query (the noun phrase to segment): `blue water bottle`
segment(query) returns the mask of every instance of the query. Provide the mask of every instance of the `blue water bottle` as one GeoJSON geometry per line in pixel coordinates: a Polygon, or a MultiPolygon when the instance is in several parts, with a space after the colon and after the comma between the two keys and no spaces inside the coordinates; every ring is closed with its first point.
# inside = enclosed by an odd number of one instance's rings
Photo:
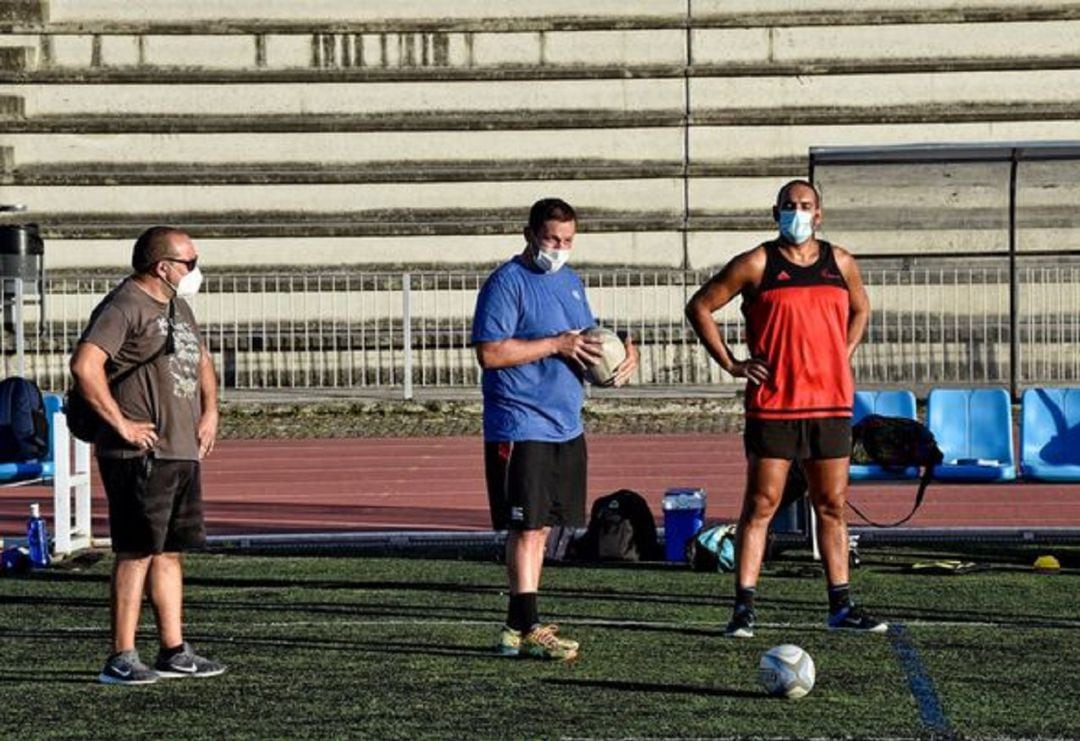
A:
{"type": "Polygon", "coordinates": [[[38,503],[32,503],[30,507],[30,518],[27,525],[27,539],[31,563],[34,567],[39,568],[48,566],[50,562],[48,535],[45,521],[40,515],[40,508],[38,503]]]}

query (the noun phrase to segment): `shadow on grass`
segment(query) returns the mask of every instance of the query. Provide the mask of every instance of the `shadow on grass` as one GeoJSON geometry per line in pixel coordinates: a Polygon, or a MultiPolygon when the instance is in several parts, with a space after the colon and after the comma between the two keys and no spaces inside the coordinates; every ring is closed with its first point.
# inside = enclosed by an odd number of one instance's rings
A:
{"type": "Polygon", "coordinates": [[[0,685],[9,684],[69,684],[86,685],[97,684],[96,676],[83,671],[59,670],[49,670],[36,667],[31,671],[17,673],[0,671],[0,685]]]}
{"type": "Polygon", "coordinates": [[[762,693],[738,689],[683,685],[673,685],[637,682],[630,682],[607,680],[586,680],[551,678],[540,680],[546,684],[575,688],[603,689],[630,692],[645,692],[667,694],[682,694],[698,696],[724,697],[748,699],[768,699],[762,693]]]}
{"type": "MultiPolygon", "coordinates": [[[[469,615],[498,620],[506,591],[504,584],[481,585],[455,582],[431,581],[349,580],[217,577],[187,577],[184,582],[187,588],[225,589],[304,590],[422,593],[436,595],[472,595],[493,597],[493,607],[452,605],[435,607],[423,604],[371,605],[360,603],[318,602],[286,603],[264,600],[211,600],[192,595],[184,601],[188,608],[203,610],[244,610],[266,612],[352,616],[454,618],[469,615]]],[[[981,610],[977,612],[931,606],[893,604],[880,611],[885,619],[912,621],[916,620],[963,623],[992,622],[1014,627],[1080,629],[1077,621],[1047,619],[1045,613],[1023,613],[981,610]]],[[[710,594],[694,595],[591,589],[544,588],[543,598],[604,604],[693,607],[715,607],[718,611],[717,623],[723,622],[732,600],[710,594]]],[[[771,614],[788,620],[792,615],[823,611],[824,601],[816,598],[771,600],[766,597],[759,599],[760,617],[768,623],[771,614]]],[[[37,596],[9,596],[4,598],[5,603],[85,607],[98,607],[107,604],[104,590],[101,598],[37,596]]],[[[109,575],[51,571],[33,574],[31,579],[42,582],[78,582],[108,584],[109,575]]],[[[603,620],[602,616],[574,611],[558,611],[562,620],[603,620]]]]}
{"type": "Polygon", "coordinates": [[[190,635],[192,640],[200,643],[239,647],[259,647],[266,646],[278,649],[298,649],[316,651],[364,652],[378,654],[403,655],[467,657],[507,662],[508,658],[497,654],[490,644],[478,645],[427,644],[414,642],[396,642],[381,640],[324,639],[295,637],[279,637],[267,638],[252,636],[219,635],[192,631],[190,635]]]}

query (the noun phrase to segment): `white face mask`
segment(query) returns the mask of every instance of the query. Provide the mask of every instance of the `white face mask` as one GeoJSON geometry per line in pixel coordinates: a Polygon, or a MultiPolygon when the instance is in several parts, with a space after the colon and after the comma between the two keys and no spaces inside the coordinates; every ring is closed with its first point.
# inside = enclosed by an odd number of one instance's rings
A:
{"type": "Polygon", "coordinates": [[[170,285],[173,289],[178,297],[188,299],[193,298],[198,292],[202,284],[203,278],[200,268],[197,265],[195,268],[182,277],[179,283],[175,286],[170,285]]]}
{"type": "Polygon", "coordinates": [[[793,210],[781,210],[779,214],[779,226],[780,234],[788,241],[797,245],[802,244],[812,237],[814,232],[813,221],[814,215],[812,211],[793,210]]]}
{"type": "Polygon", "coordinates": [[[539,269],[545,273],[555,273],[568,262],[570,255],[570,249],[559,249],[548,251],[537,248],[534,259],[534,262],[539,269]]]}

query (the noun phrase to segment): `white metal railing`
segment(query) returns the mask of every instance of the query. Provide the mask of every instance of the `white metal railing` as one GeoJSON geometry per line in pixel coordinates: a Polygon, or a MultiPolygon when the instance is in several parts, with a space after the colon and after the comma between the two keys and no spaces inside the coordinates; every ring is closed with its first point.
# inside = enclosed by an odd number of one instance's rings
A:
{"type": "MultiPolygon", "coordinates": [[[[391,389],[409,397],[415,389],[477,387],[481,375],[469,343],[472,312],[486,272],[416,271],[405,273],[328,271],[209,275],[193,304],[225,389],[312,388],[391,389]]],[[[861,385],[1007,384],[1010,358],[1009,273],[1006,261],[985,260],[963,266],[946,262],[921,266],[864,263],[863,274],[873,307],[865,341],[853,360],[856,376],[861,385]]],[[[581,270],[595,316],[602,325],[632,334],[642,354],[637,384],[666,387],[736,384],[707,357],[683,318],[684,303],[709,275],[698,270],[581,270]]],[[[63,390],[68,384],[67,359],[93,307],[116,284],[117,278],[45,278],[38,310],[28,310],[20,279],[3,278],[4,326],[0,339],[4,376],[18,374],[35,379],[46,390],[63,390]]],[[[1020,376],[1026,386],[1080,381],[1080,263],[1026,263],[1019,268],[1018,352],[1020,376]]],[[[737,352],[744,352],[742,319],[735,301],[716,315],[722,332],[737,352]]]]}

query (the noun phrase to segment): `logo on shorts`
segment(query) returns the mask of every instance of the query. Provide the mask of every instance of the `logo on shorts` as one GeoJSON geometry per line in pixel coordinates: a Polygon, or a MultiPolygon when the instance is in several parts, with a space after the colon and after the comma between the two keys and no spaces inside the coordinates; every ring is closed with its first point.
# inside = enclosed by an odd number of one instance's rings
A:
{"type": "Polygon", "coordinates": [[[510,514],[510,519],[515,522],[520,522],[524,521],[524,512],[522,507],[512,507],[510,514]]]}

